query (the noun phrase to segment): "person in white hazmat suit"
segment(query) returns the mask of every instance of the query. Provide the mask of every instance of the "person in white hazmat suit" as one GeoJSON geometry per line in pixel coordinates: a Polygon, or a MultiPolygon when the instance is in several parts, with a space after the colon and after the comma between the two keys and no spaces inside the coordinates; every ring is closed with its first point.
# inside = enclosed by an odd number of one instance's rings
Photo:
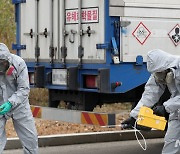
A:
{"type": "Polygon", "coordinates": [[[168,127],[167,130],[164,141],[165,141],[164,146],[162,152],[162,154],[173,154],[180,153],[180,144],[177,144],[180,139],[180,57],[178,56],[172,55],[161,50],[157,49],[154,50],[150,51],[149,51],[147,55],[147,69],[151,74],[151,75],[148,81],[145,86],[145,89],[140,100],[135,108],[131,111],[130,116],[129,118],[122,122],[122,125],[126,126],[125,127],[125,128],[129,128],[133,126],[137,118],[141,106],[153,107],[158,101],[164,92],[166,85],[171,93],[171,97],[160,106],[155,106],[157,107],[153,108],[154,114],[161,116],[166,116],[167,113],[169,113],[168,127]]]}
{"type": "Polygon", "coordinates": [[[27,67],[23,59],[20,57],[16,55],[10,53],[6,45],[2,43],[0,43],[0,153],[2,153],[7,141],[5,130],[5,126],[6,122],[9,118],[12,118],[13,123],[18,136],[19,137],[22,144],[23,148],[25,154],[37,154],[38,152],[38,140],[37,133],[34,121],[30,107],[28,98],[30,89],[29,86],[29,81],[27,67]]]}

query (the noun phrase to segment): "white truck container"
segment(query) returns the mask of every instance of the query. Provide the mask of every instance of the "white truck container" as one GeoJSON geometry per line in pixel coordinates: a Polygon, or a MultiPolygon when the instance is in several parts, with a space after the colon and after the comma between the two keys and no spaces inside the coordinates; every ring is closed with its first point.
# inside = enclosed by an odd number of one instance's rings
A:
{"type": "Polygon", "coordinates": [[[144,86],[150,74],[146,71],[146,56],[148,51],[157,48],[161,49],[172,54],[180,55],[180,35],[179,31],[180,27],[180,0],[153,0],[149,1],[143,0],[53,0],[12,0],[16,8],[16,12],[17,34],[16,32],[17,43],[12,46],[17,52],[26,62],[29,70],[30,82],[32,87],[43,87],[49,89],[49,106],[57,107],[60,101],[66,101],[71,107],[75,106],[79,109],[92,110],[95,105],[106,102],[129,101],[138,101],[143,91],[144,86]]]}

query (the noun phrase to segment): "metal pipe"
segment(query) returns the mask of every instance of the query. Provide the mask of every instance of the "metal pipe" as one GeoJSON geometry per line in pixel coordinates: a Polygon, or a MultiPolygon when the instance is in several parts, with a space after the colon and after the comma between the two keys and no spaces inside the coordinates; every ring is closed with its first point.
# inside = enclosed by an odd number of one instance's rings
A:
{"type": "MultiPolygon", "coordinates": [[[[65,29],[65,18],[66,14],[65,16],[65,11],[66,3],[65,5],[66,1],[65,3],[66,0],[63,0],[62,3],[61,13],[62,17],[61,15],[63,25],[62,23],[62,35],[65,29]]],[[[66,45],[65,44],[65,38],[63,34],[61,40],[62,46],[66,45]]]]}
{"type": "Polygon", "coordinates": [[[82,44],[82,37],[81,39],[82,33],[82,14],[81,16],[82,12],[81,10],[82,6],[82,0],[79,0],[78,7],[78,13],[79,15],[78,24],[79,38],[79,43],[78,41],[79,45],[80,47],[82,44]]]}
{"type": "Polygon", "coordinates": [[[66,67],[66,63],[67,49],[66,45],[65,38],[67,34],[65,24],[66,24],[65,20],[66,16],[65,7],[66,9],[66,0],[63,0],[62,3],[62,11],[61,9],[62,17],[62,24],[63,22],[62,29],[62,40],[61,38],[62,42],[61,40],[62,45],[61,50],[61,54],[63,66],[65,68],[66,67]]]}
{"type": "Polygon", "coordinates": [[[35,19],[36,23],[35,28],[35,32],[36,36],[35,34],[36,41],[35,48],[35,55],[37,65],[39,62],[40,51],[39,42],[39,0],[36,0],[36,3],[35,8],[36,6],[35,11],[36,9],[35,15],[35,19]]]}
{"type": "Polygon", "coordinates": [[[84,55],[84,48],[82,46],[82,37],[83,33],[82,26],[82,0],[79,0],[78,3],[78,12],[79,16],[78,23],[78,29],[79,33],[78,42],[78,53],[79,63],[79,67],[82,67],[82,58],[84,55]]]}
{"type": "Polygon", "coordinates": [[[54,23],[54,17],[53,19],[54,15],[54,10],[53,12],[54,8],[54,0],[52,0],[51,3],[51,33],[50,38],[51,36],[50,40],[51,38],[51,43],[52,47],[54,42],[52,41],[54,41],[53,38],[53,33],[54,27],[53,29],[54,23]]]}
{"type": "Polygon", "coordinates": [[[58,36],[57,37],[58,41],[57,39],[58,44],[57,42],[58,54],[58,61],[60,58],[60,1],[58,0],[57,3],[57,22],[58,20],[57,27],[58,25],[57,30],[58,36]]]}
{"type": "Polygon", "coordinates": [[[51,0],[51,16],[50,14],[51,21],[50,36],[50,42],[49,53],[50,59],[51,57],[50,63],[53,64],[53,60],[55,59],[53,59],[55,55],[54,42],[53,36],[54,26],[54,0],[51,0]]]}
{"type": "MultiPolygon", "coordinates": [[[[16,27],[16,43],[17,45],[20,44],[21,40],[20,33],[20,23],[21,25],[20,21],[21,23],[20,18],[20,12],[21,14],[20,5],[22,4],[19,3],[17,4],[15,4],[15,11],[16,15],[15,13],[16,27]]],[[[16,54],[20,56],[20,51],[18,48],[16,51],[16,54]]]]}

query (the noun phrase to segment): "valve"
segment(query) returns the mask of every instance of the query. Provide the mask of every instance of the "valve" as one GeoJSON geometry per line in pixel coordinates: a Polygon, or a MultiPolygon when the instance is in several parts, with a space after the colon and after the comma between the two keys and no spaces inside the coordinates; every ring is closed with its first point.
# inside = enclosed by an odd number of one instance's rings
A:
{"type": "Polygon", "coordinates": [[[30,32],[26,33],[23,34],[29,36],[30,36],[32,39],[34,35],[35,37],[35,32],[34,34],[33,29],[30,29],[30,32]]]}
{"type": "Polygon", "coordinates": [[[40,32],[39,35],[44,35],[45,37],[46,39],[49,34],[49,31],[48,33],[47,28],[46,29],[45,27],[44,32],[40,32]]]}
{"type": "Polygon", "coordinates": [[[95,32],[93,29],[92,31],[90,26],[88,26],[87,29],[87,31],[86,31],[89,37],[92,36],[90,35],[95,33],[95,32]]]}

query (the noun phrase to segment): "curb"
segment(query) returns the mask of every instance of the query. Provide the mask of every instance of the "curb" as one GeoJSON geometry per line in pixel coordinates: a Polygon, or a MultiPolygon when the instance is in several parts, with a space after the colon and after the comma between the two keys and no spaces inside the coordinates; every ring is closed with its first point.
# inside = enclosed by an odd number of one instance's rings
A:
{"type": "MultiPolygon", "coordinates": [[[[38,137],[39,143],[39,147],[52,146],[69,145],[76,144],[93,143],[104,142],[121,141],[132,140],[136,140],[134,132],[136,131],[132,130],[127,130],[125,131],[110,131],[102,132],[84,133],[68,134],[56,135],[40,136],[38,137]]],[[[153,131],[145,132],[146,131],[141,131],[145,138],[145,139],[162,138],[164,137],[165,133],[166,132],[155,130],[151,130],[153,131]]],[[[7,142],[5,149],[7,150],[12,149],[17,149],[22,148],[19,138],[9,138],[8,137],[7,142]]],[[[141,139],[142,138],[141,136],[137,136],[141,139]]]]}

